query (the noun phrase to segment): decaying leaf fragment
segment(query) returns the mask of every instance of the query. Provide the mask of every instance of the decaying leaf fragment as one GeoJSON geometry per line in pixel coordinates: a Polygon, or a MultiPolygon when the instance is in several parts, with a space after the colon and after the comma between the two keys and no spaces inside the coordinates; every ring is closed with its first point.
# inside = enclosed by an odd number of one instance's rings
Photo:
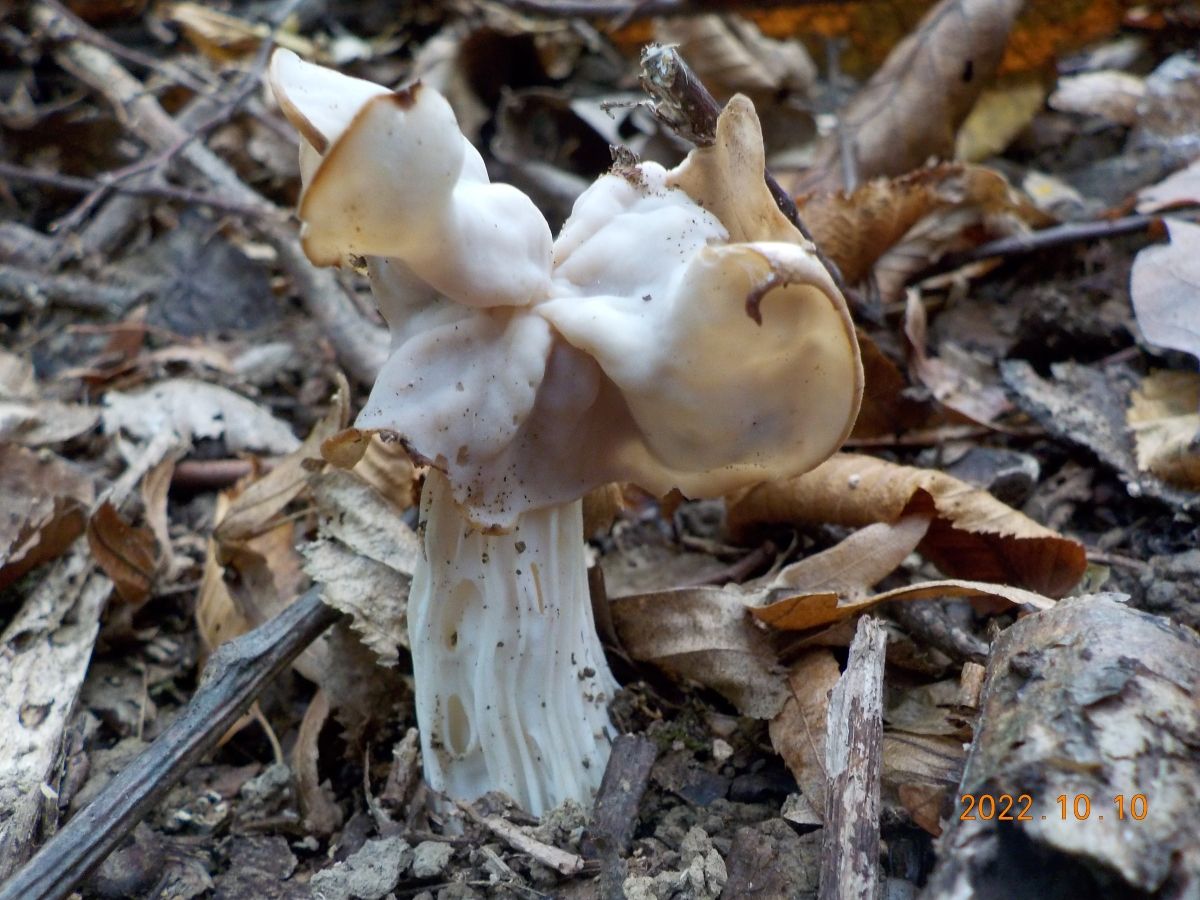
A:
{"type": "Polygon", "coordinates": [[[158,555],[155,537],[150,529],[133,525],[125,520],[111,502],[106,501],[92,514],[87,527],[87,539],[94,559],[112,580],[116,590],[122,600],[134,607],[140,606],[148,599],[156,575],[158,555]]]}
{"type": "Polygon", "coordinates": [[[924,511],[932,514],[931,526],[917,548],[946,574],[978,581],[1012,584],[1052,597],[1062,596],[1078,583],[1087,566],[1083,546],[1040,525],[982,491],[941,472],[898,465],[867,456],[846,453],[836,455],[810,473],[784,482],[759,485],[730,498],[729,525],[736,532],[758,522],[830,522],[853,526],[895,521],[905,514],[924,511]]]}
{"type": "MultiPolygon", "coordinates": [[[[917,29],[894,48],[883,65],[844,110],[842,127],[852,146],[860,178],[871,178],[881,175],[897,175],[919,168],[931,157],[950,158],[954,149],[955,132],[1001,61],[1013,22],[1023,4],[1018,0],[944,0],[928,12],[917,29]]],[[[820,141],[812,165],[795,186],[796,193],[845,189],[841,165],[842,141],[833,133],[820,141]]]]}
{"type": "Polygon", "coordinates": [[[886,301],[901,298],[906,280],[950,253],[967,249],[994,238],[1018,234],[1051,224],[1053,220],[1037,208],[1022,192],[1012,187],[1001,174],[984,166],[948,163],[920,169],[896,178],[874,178],[848,195],[840,191],[816,192],[798,200],[799,210],[817,245],[836,262],[848,284],[857,284],[873,273],[881,295],[886,301]]]}
{"type": "Polygon", "coordinates": [[[1147,376],[1132,394],[1128,414],[1129,428],[1133,432],[1138,467],[1176,485],[1200,491],[1200,373],[1159,371],[1147,376]]]}
{"type": "Polygon", "coordinates": [[[789,694],[767,635],[754,626],[741,595],[718,588],[694,588],[637,595],[612,600],[611,613],[622,644],[633,659],[656,664],[679,677],[691,678],[717,690],[734,703],[743,715],[770,719],[780,711],[789,694]]]}
{"type": "Polygon", "coordinates": [[[7,586],[36,566],[59,556],[84,531],[87,507],[93,502],[94,490],[91,479],[60,458],[47,452],[36,453],[14,444],[0,444],[0,588],[7,586]]]}

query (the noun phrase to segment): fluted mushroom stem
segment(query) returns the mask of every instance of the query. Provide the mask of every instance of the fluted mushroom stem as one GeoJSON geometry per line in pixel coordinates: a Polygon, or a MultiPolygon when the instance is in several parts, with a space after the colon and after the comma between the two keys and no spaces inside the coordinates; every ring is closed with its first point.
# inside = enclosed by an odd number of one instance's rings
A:
{"type": "Polygon", "coordinates": [[[421,507],[425,562],[413,579],[407,610],[416,686],[416,703],[426,778],[431,787],[458,799],[471,800],[494,788],[505,792],[537,816],[570,798],[589,806],[606,765],[613,731],[606,708],[617,688],[596,633],[586,577],[581,501],[524,513],[511,534],[484,535],[462,516],[445,476],[432,469],[425,482],[421,507]]]}

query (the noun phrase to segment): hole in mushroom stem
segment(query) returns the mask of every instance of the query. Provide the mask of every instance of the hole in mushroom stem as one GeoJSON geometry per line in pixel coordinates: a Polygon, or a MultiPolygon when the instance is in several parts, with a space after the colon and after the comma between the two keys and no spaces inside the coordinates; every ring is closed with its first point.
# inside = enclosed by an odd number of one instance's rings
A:
{"type": "Polygon", "coordinates": [[[445,741],[447,749],[456,756],[464,756],[471,744],[472,738],[472,730],[465,706],[459,695],[453,693],[446,702],[445,741]]]}
{"type": "Polygon", "coordinates": [[[481,600],[478,588],[472,581],[462,580],[457,583],[440,609],[437,620],[438,627],[436,633],[441,639],[442,646],[454,651],[458,646],[460,635],[460,627],[471,610],[479,607],[481,600]]]}

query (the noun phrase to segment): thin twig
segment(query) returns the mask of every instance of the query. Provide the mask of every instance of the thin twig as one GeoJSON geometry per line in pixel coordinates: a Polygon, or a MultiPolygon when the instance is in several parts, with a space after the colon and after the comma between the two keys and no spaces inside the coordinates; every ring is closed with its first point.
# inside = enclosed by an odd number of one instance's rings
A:
{"type": "Polygon", "coordinates": [[[97,178],[83,177],[42,171],[0,161],[0,177],[58,188],[62,190],[99,196],[108,191],[113,190],[138,196],[159,198],[207,207],[247,218],[260,218],[271,215],[280,220],[286,218],[276,210],[266,209],[261,205],[249,205],[207,192],[193,190],[160,183],[123,183],[109,180],[115,177],[112,172],[97,178]]]}
{"type": "Polygon", "coordinates": [[[1150,214],[1136,214],[1113,219],[1069,223],[1044,229],[1025,235],[1018,235],[1001,238],[963,252],[947,255],[931,268],[919,274],[917,279],[952,270],[968,264],[988,259],[1017,257],[1040,251],[1070,244],[1117,237],[1146,231],[1154,227],[1170,214],[1182,217],[1193,216],[1200,210],[1200,206],[1186,206],[1173,210],[1150,214]]]}
{"type": "Polygon", "coordinates": [[[141,300],[151,295],[157,285],[149,281],[131,284],[105,284],[84,276],[53,274],[27,268],[0,264],[0,294],[19,300],[23,308],[38,308],[49,302],[69,308],[119,317],[141,300]]]}
{"type": "Polygon", "coordinates": [[[317,637],[342,615],[322,602],[319,588],[314,587],[266,624],[219,647],[208,660],[197,691],[185,709],[155,741],[102,789],[91,803],[79,813],[35,855],[31,861],[0,888],[0,900],[60,900],[69,896],[77,885],[95,868],[203,755],[215,747],[227,729],[248,709],[263,688],[317,637]]]}

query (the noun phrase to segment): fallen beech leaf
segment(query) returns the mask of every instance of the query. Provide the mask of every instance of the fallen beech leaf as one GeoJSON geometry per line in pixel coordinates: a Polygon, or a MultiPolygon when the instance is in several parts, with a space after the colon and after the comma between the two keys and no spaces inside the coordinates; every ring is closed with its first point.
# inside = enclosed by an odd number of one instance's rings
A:
{"type": "Polygon", "coordinates": [[[177,565],[171,542],[168,525],[168,495],[176,464],[184,452],[182,447],[168,455],[148,471],[141,482],[141,491],[146,523],[154,537],[160,555],[159,566],[165,579],[169,580],[175,577],[177,565]]]}
{"type": "Polygon", "coordinates": [[[1174,484],[1194,490],[1200,490],[1200,373],[1159,371],[1147,376],[1132,394],[1127,416],[1130,428],[1134,436],[1138,468],[1174,484]]]}
{"type": "Polygon", "coordinates": [[[1200,357],[1200,266],[1200,225],[1168,217],[1165,221],[1170,237],[1170,244],[1152,246],[1138,253],[1133,263],[1130,291],[1137,323],[1148,342],[1163,348],[1178,350],[1200,357]]]}
{"type": "Polygon", "coordinates": [[[818,822],[824,822],[826,797],[825,744],[830,694],[839,679],[840,669],[832,651],[820,648],[806,653],[791,666],[787,679],[790,694],[781,710],[769,723],[769,734],[774,748],[788,767],[813,811],[817,814],[818,822]]]}
{"type": "Polygon", "coordinates": [[[55,558],[68,548],[85,529],[87,508],[94,499],[93,481],[64,460],[45,451],[36,453],[14,444],[0,444],[0,588],[6,587],[36,566],[55,558]]]}
{"type": "Polygon", "coordinates": [[[802,559],[782,569],[768,585],[771,590],[787,589],[811,592],[833,592],[856,598],[862,596],[874,585],[893,572],[917,547],[926,534],[933,520],[932,513],[919,512],[901,516],[895,523],[881,522],[861,528],[830,548],[802,559]]]}
{"type": "MultiPolygon", "coordinates": [[[[898,175],[921,167],[930,157],[949,158],[953,152],[956,131],[1000,63],[1015,18],[1023,4],[1018,0],[942,0],[923,18],[918,28],[893,49],[884,63],[848,105],[842,117],[842,130],[853,146],[859,176],[865,179],[883,175],[898,175]]],[[[841,136],[836,132],[818,141],[813,164],[795,186],[797,193],[844,189],[841,136]]]]}
{"type": "Polygon", "coordinates": [[[758,522],[829,522],[852,526],[895,521],[906,513],[931,511],[935,518],[918,549],[948,575],[970,577],[973,581],[1015,584],[1055,598],[1064,594],[1077,584],[1088,564],[1083,546],[1040,525],[982,491],[941,472],[908,467],[857,454],[837,454],[812,472],[783,482],[758,485],[729,499],[728,526],[736,532],[758,522]]]}
{"type": "Polygon", "coordinates": [[[87,537],[92,556],[113,582],[117,593],[126,603],[136,607],[141,605],[148,599],[156,572],[156,541],[150,529],[136,527],[127,522],[110,502],[106,501],[91,516],[87,525],[87,537]]]}
{"type": "Polygon", "coordinates": [[[967,249],[994,238],[1025,233],[1054,221],[999,173],[982,166],[948,163],[920,169],[893,179],[875,178],[848,195],[838,191],[821,192],[798,199],[800,211],[817,244],[836,262],[848,284],[858,283],[873,273],[881,295],[885,300],[898,300],[908,279],[950,253],[967,249]]]}
{"type": "Polygon", "coordinates": [[[909,382],[898,366],[881,351],[873,339],[860,328],[857,333],[864,372],[864,391],[862,405],[851,438],[860,440],[895,436],[921,427],[934,426],[944,418],[932,403],[915,400],[908,393],[909,382]]]}
{"type": "Polygon", "coordinates": [[[264,407],[223,387],[187,378],[164,380],[142,390],[126,393],[110,391],[104,395],[104,406],[101,416],[105,431],[110,434],[123,432],[140,441],[148,441],[167,430],[186,438],[223,438],[229,451],[258,450],[280,454],[294,451],[299,443],[287,424],[271,415],[264,407]]]}
{"type": "Polygon", "coordinates": [[[989,425],[1013,409],[994,367],[987,374],[994,376],[989,384],[980,365],[972,366],[959,346],[948,340],[941,342],[941,356],[931,357],[927,351],[927,324],[926,311],[918,291],[910,290],[907,297],[905,313],[905,334],[910,343],[910,367],[915,378],[927,388],[938,403],[976,423],[989,425]],[[956,364],[955,355],[962,359],[962,364],[956,364]]]}
{"type": "Polygon", "coordinates": [[[81,405],[41,400],[32,402],[0,400],[0,441],[10,441],[33,447],[39,447],[65,442],[85,433],[93,428],[100,419],[99,410],[81,405]]]}
{"type": "Polygon", "coordinates": [[[1145,96],[1146,86],[1143,79],[1125,72],[1108,70],[1081,73],[1060,78],[1055,89],[1048,99],[1048,105],[1054,110],[1096,116],[1115,124],[1130,126],[1137,122],[1139,101],[1145,96]]]}
{"type": "Polygon", "coordinates": [[[718,588],[687,588],[618,598],[611,602],[612,617],[623,646],[634,660],[653,663],[679,677],[692,679],[721,693],[746,716],[770,719],[778,714],[789,694],[767,635],[755,626],[744,601],[738,594],[718,588]]]}
{"type": "Polygon", "coordinates": [[[952,579],[918,583],[856,599],[840,599],[838,595],[825,592],[803,594],[775,601],[767,606],[751,608],[751,612],[756,619],[779,630],[798,631],[830,624],[859,614],[877,605],[888,601],[957,598],[975,598],[997,600],[1009,604],[1044,609],[1054,605],[1053,601],[1040,594],[1006,585],[952,579]]]}

